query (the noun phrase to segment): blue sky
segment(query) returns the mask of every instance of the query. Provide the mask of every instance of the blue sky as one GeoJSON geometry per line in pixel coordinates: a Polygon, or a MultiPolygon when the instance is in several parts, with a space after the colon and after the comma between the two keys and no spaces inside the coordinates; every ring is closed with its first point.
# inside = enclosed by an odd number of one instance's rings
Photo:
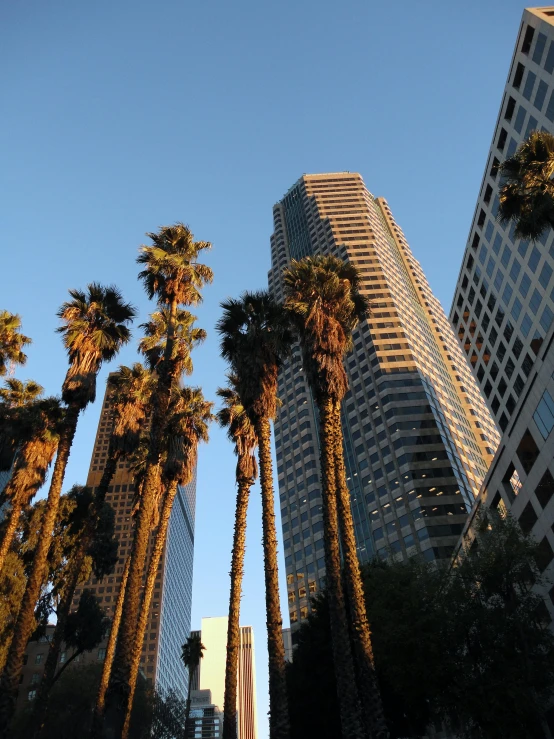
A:
{"type": "MultiPolygon", "coordinates": [[[[449,308],[523,8],[513,0],[467,0],[463,3],[354,0],[283,0],[279,4],[251,0],[194,2],[126,0],[87,3],[34,1],[0,4],[1,117],[0,192],[2,213],[0,307],[22,315],[25,332],[34,339],[27,366],[16,373],[23,379],[34,378],[55,394],[67,368],[54,317],[69,288],[95,281],[117,284],[145,318],[151,308],[136,279],[135,256],[146,232],[182,219],[200,239],[214,242],[207,259],[216,276],[196,314],[210,338],[196,353],[194,379],[210,398],[225,378],[214,328],[222,298],[266,285],[273,206],[303,172],[359,171],[372,193],[385,197],[444,307],[449,308]]],[[[234,500],[233,455],[221,431],[213,429],[211,443],[201,451],[198,475],[193,629],[202,617],[226,614],[234,500]]],[[[251,499],[242,623],[254,625],[256,637],[260,739],[267,737],[267,685],[259,491],[251,499]]],[[[98,402],[81,419],[65,485],[85,481],[99,410],[98,402]]],[[[135,343],[120,354],[120,363],[135,361],[135,343]]],[[[101,389],[109,367],[101,373],[101,389]]]]}

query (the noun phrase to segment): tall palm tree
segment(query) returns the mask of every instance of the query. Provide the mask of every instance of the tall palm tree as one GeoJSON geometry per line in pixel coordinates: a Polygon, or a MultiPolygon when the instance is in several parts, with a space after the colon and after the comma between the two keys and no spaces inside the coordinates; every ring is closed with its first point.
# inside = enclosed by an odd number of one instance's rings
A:
{"type": "Polygon", "coordinates": [[[197,457],[197,449],[200,441],[208,442],[208,426],[212,418],[213,403],[205,401],[200,388],[174,387],[168,413],[165,440],[167,448],[164,455],[161,480],[165,493],[162,497],[161,510],[154,543],[150,557],[139,618],[133,648],[129,683],[130,687],[122,739],[127,739],[130,726],[130,720],[144,639],[159,563],[165,547],[170,516],[178,487],[188,485],[193,478],[197,457]]]}
{"type": "Polygon", "coordinates": [[[25,365],[27,357],[23,351],[24,347],[32,343],[31,339],[21,333],[21,320],[19,315],[11,313],[5,310],[0,310],[0,376],[5,375],[13,365],[25,365]]]}
{"type": "Polygon", "coordinates": [[[332,623],[333,651],[343,735],[351,737],[362,727],[351,724],[357,715],[352,702],[356,700],[355,673],[351,654],[342,586],[338,535],[339,531],[344,559],[344,576],[350,609],[351,631],[360,680],[360,695],[366,729],[374,737],[388,736],[379,692],[376,683],[371,642],[355,540],[349,493],[345,478],[340,409],[342,400],[348,388],[347,376],[343,365],[344,357],[352,345],[352,329],[369,314],[369,304],[359,291],[360,279],[356,266],[333,257],[317,256],[293,262],[284,275],[286,307],[290,312],[302,349],[304,366],[309,383],[320,411],[320,435],[322,451],[322,488],[327,586],[332,623]],[[335,517],[336,513],[339,524],[338,532],[335,517]]]}
{"type": "MultiPolygon", "coordinates": [[[[11,470],[15,453],[21,441],[21,428],[27,426],[24,422],[25,413],[21,413],[20,409],[28,407],[34,400],[38,400],[43,392],[42,386],[32,380],[24,382],[14,378],[8,378],[5,382],[5,387],[0,389],[0,470],[11,470]]],[[[1,499],[0,506],[6,500],[1,499]]]]}
{"type": "Polygon", "coordinates": [[[26,406],[18,409],[17,428],[18,445],[10,477],[3,491],[3,499],[11,504],[7,523],[2,533],[2,540],[0,544],[0,570],[1,570],[19,523],[21,512],[31,501],[46,479],[46,473],[51,464],[57,449],[61,431],[63,427],[65,414],[58,398],[48,398],[41,400],[37,400],[26,406]]]}
{"type": "Polygon", "coordinates": [[[270,422],[275,416],[277,404],[277,375],[283,359],[290,350],[292,338],[287,317],[281,306],[272,299],[267,292],[243,293],[239,300],[230,299],[222,303],[223,315],[216,327],[221,336],[221,354],[230,364],[232,373],[236,376],[239,395],[256,433],[258,442],[262,508],[263,540],[268,640],[270,711],[270,739],[288,739],[290,731],[285,676],[285,661],[279,593],[273,482],[271,454],[271,437],[270,422]]]}
{"type": "Polygon", "coordinates": [[[536,240],[547,230],[554,227],[554,137],[551,133],[534,131],[518,148],[513,156],[507,159],[500,165],[501,185],[499,196],[500,202],[498,217],[501,223],[513,222],[516,224],[515,235],[523,239],[536,240]]]}
{"type": "Polygon", "coordinates": [[[130,340],[129,324],[135,315],[135,309],[123,300],[121,293],[115,286],[104,287],[97,283],[90,283],[86,291],[70,290],[71,300],[64,303],[57,313],[63,324],[56,330],[62,334],[69,361],[69,367],[62,388],[62,398],[67,406],[63,428],[61,432],[40,536],[5,668],[0,681],[0,737],[6,737],[14,706],[19,676],[27,643],[33,628],[34,610],[46,572],[47,557],[59,503],[64,476],[80,413],[95,399],[97,375],[103,362],[113,360],[120,348],[130,340]]]}
{"type": "MultiPolygon", "coordinates": [[[[180,222],[172,226],[161,227],[158,232],[148,234],[154,244],[150,246],[142,246],[137,262],[145,267],[139,274],[149,298],[155,298],[163,314],[165,309],[167,330],[162,356],[154,354],[156,364],[157,382],[152,398],[152,409],[149,448],[142,488],[141,504],[138,510],[131,551],[131,562],[123,611],[122,621],[110,683],[106,697],[106,719],[117,734],[122,730],[130,685],[129,680],[135,631],[138,620],[142,580],[152,518],[159,489],[160,461],[163,449],[163,438],[172,385],[181,377],[184,361],[179,352],[175,352],[180,306],[191,306],[202,302],[201,288],[213,279],[212,269],[197,262],[201,252],[212,247],[208,242],[195,242],[191,230],[180,222]]],[[[152,325],[146,332],[156,334],[163,317],[158,321],[153,318],[152,325]]]]}
{"type": "Polygon", "coordinates": [[[247,514],[250,489],[257,477],[257,465],[254,453],[257,445],[257,440],[255,431],[237,392],[238,379],[230,373],[228,387],[218,389],[216,393],[223,400],[223,405],[217,414],[217,420],[222,427],[227,429],[227,436],[233,444],[237,460],[236,471],[237,493],[231,567],[231,583],[229,607],[225,679],[223,731],[223,739],[237,739],[237,688],[240,641],[240,604],[246,541],[247,514]]]}
{"type": "Polygon", "coordinates": [[[188,685],[186,707],[185,718],[184,735],[185,739],[188,739],[189,733],[189,726],[191,702],[191,686],[194,673],[199,666],[204,652],[206,648],[201,641],[201,636],[197,633],[187,638],[187,642],[182,647],[182,653],[181,658],[188,671],[188,685]]]}

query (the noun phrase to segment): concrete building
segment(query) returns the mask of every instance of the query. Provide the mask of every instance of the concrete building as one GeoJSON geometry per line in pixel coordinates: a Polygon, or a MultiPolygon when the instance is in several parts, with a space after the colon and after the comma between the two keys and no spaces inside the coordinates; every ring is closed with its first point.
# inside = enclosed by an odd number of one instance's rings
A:
{"type": "MultiPolygon", "coordinates": [[[[228,621],[227,617],[202,618],[201,632],[192,632],[199,634],[205,648],[199,669],[193,677],[193,687],[203,691],[210,690],[213,705],[218,706],[223,710],[224,702],[225,670],[228,621]]],[[[253,627],[240,626],[240,647],[238,673],[237,707],[238,713],[238,739],[258,739],[254,640],[253,627]]]]}
{"type": "MultiPolygon", "coordinates": [[[[372,302],[372,315],[354,331],[354,348],[345,361],[350,389],[342,405],[346,463],[359,557],[362,563],[374,556],[404,558],[420,554],[427,560],[450,557],[498,444],[498,432],[441,305],[432,292],[385,200],[371,195],[359,174],[345,172],[303,176],[273,208],[274,230],[271,240],[270,292],[279,300],[283,299],[282,272],[291,260],[314,254],[331,254],[356,263],[362,276],[362,291],[372,302]]],[[[319,590],[324,574],[317,412],[302,369],[298,346],[280,374],[279,396],[283,402],[275,423],[275,442],[291,628],[308,615],[311,595],[319,590]]]]}
{"type": "MultiPolygon", "coordinates": [[[[182,698],[186,697],[188,676],[181,659],[181,648],[190,633],[192,594],[196,484],[195,478],[189,485],[178,490],[170,520],[165,551],[162,558],[152,600],[141,660],[141,667],[145,675],[162,691],[175,690],[182,698]]],[[[94,579],[77,589],[73,604],[76,608],[82,589],[87,588],[92,590],[110,616],[114,612],[125,562],[131,550],[133,526],[132,513],[135,501],[135,493],[132,475],[127,464],[120,462],[106,498],[116,513],[116,533],[119,539],[119,558],[115,573],[101,581],[94,579]]],[[[111,424],[109,400],[106,393],[103,403],[86,485],[94,487],[100,482],[107,456],[111,424]]]]}
{"type": "Polygon", "coordinates": [[[218,739],[222,736],[223,722],[223,709],[212,702],[211,690],[193,690],[191,693],[191,701],[190,724],[186,739],[218,739]]]}
{"type": "Polygon", "coordinates": [[[476,207],[450,313],[450,318],[488,404],[502,431],[506,430],[533,367],[534,361],[554,318],[554,232],[550,231],[536,244],[514,238],[514,226],[502,227],[496,220],[499,204],[499,163],[512,155],[533,130],[554,131],[554,7],[528,9],[524,11],[480,188],[476,207]]]}

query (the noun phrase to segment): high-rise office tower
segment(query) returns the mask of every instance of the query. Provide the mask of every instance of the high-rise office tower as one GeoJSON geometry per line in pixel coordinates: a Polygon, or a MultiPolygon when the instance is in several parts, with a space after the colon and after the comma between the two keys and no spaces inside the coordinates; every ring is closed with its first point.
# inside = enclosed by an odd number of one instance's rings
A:
{"type": "Polygon", "coordinates": [[[451,310],[450,318],[480,386],[501,430],[505,431],[541,344],[554,319],[554,231],[548,231],[536,244],[515,238],[513,225],[504,227],[496,221],[499,204],[499,163],[514,154],[518,146],[534,130],[554,131],[554,7],[528,9],[524,11],[497,120],[451,310]]]}
{"type": "MultiPolygon", "coordinates": [[[[202,618],[201,632],[192,632],[200,635],[205,649],[199,668],[193,677],[192,686],[197,689],[211,691],[211,702],[222,711],[224,703],[225,670],[228,621],[227,617],[202,618]]],[[[254,644],[254,636],[252,626],[241,626],[237,689],[238,739],[257,739],[257,721],[256,686],[254,644]]]]}
{"type": "MultiPolygon", "coordinates": [[[[196,483],[195,477],[187,486],[178,490],[170,519],[165,550],[160,564],[149,615],[141,659],[141,669],[157,688],[165,691],[172,689],[186,698],[188,676],[181,659],[181,648],[190,632],[192,593],[196,483]]],[[[119,540],[119,559],[114,574],[99,582],[94,579],[77,589],[73,605],[76,606],[83,588],[91,588],[110,617],[114,612],[125,562],[131,550],[133,527],[132,513],[135,501],[133,478],[126,463],[120,462],[105,499],[114,508],[116,516],[116,534],[119,540]]],[[[86,485],[94,488],[100,481],[106,460],[111,428],[111,415],[108,392],[105,393],[86,485]]]]}
{"type": "MultiPolygon", "coordinates": [[[[385,200],[371,196],[358,173],[304,175],[274,207],[274,233],[271,238],[272,267],[268,286],[277,299],[283,299],[282,272],[291,260],[314,254],[332,254],[357,264],[362,277],[362,291],[371,300],[371,316],[354,331],[354,347],[345,361],[350,389],[342,405],[345,454],[359,558],[363,563],[374,555],[407,558],[420,553],[428,560],[450,556],[498,443],[497,431],[442,307],[433,294],[385,200]]],[[[302,370],[300,352],[297,347],[279,375],[279,395],[282,402],[275,424],[277,466],[291,625],[308,615],[310,595],[317,591],[324,573],[317,413],[302,370]]]]}

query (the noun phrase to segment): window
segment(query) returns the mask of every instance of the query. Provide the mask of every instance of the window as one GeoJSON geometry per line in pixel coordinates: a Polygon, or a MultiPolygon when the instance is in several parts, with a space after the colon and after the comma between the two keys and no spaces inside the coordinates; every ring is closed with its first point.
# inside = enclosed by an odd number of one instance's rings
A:
{"type": "Polygon", "coordinates": [[[549,470],[547,470],[540,481],[535,491],[535,494],[543,510],[547,505],[554,494],[554,479],[549,470]]]}
{"type": "Polygon", "coordinates": [[[536,119],[532,116],[530,116],[526,129],[524,136],[526,138],[528,138],[531,133],[536,130],[537,130],[538,123],[536,119]]]}
{"type": "MultiPolygon", "coordinates": [[[[504,116],[506,120],[511,121],[514,113],[516,102],[513,97],[509,97],[506,108],[505,114],[504,116]]],[[[484,213],[482,210],[481,212],[484,217],[484,213]]],[[[481,225],[483,224],[478,224],[481,225]]]]}
{"type": "Polygon", "coordinates": [[[527,296],[529,288],[531,284],[531,280],[527,274],[523,274],[520,284],[519,289],[520,294],[525,298],[527,296]]]}
{"type": "Polygon", "coordinates": [[[554,427],[554,401],[548,391],[546,390],[541,399],[533,416],[533,418],[543,438],[547,439],[554,427]]]}
{"type": "Polygon", "coordinates": [[[520,526],[524,533],[529,534],[538,519],[538,517],[535,511],[531,502],[529,502],[524,508],[521,513],[519,517],[519,522],[520,526]]]}
{"type": "Polygon", "coordinates": [[[533,273],[535,272],[537,267],[540,260],[540,253],[536,246],[534,246],[530,256],[528,264],[533,273]]]}
{"type": "Polygon", "coordinates": [[[35,689],[28,691],[28,699],[29,701],[33,701],[36,697],[37,692],[35,689]]]}
{"type": "Polygon", "coordinates": [[[523,468],[527,475],[529,474],[539,454],[539,450],[533,437],[529,430],[527,430],[521,440],[517,449],[517,454],[521,462],[523,468]]]}
{"type": "Polygon", "coordinates": [[[544,104],[546,93],[548,89],[548,86],[542,79],[539,83],[533,104],[540,112],[544,104]]]}
{"type": "Polygon", "coordinates": [[[540,323],[543,329],[547,332],[551,326],[554,315],[551,310],[547,305],[544,310],[541,318],[540,323]]]}
{"type": "Polygon", "coordinates": [[[106,649],[104,648],[99,648],[97,654],[97,659],[98,661],[102,661],[105,659],[106,653],[106,649]]]}
{"type": "Polygon", "coordinates": [[[513,85],[514,88],[519,89],[522,81],[525,69],[524,64],[518,63],[514,74],[513,85]]]}
{"type": "MultiPolygon", "coordinates": [[[[488,204],[489,204],[491,199],[493,190],[492,191],[492,187],[489,183],[486,187],[484,195],[484,202],[488,204]]],[[[554,120],[554,104],[553,107],[553,116],[552,120],[554,120]]],[[[554,97],[554,91],[553,93],[553,99],[554,97]]]]}
{"type": "Polygon", "coordinates": [[[554,70],[554,42],[551,42],[547,55],[544,66],[545,70],[549,73],[552,73],[554,70]]]}
{"type": "Polygon", "coordinates": [[[502,152],[504,148],[506,143],[507,137],[507,132],[503,127],[500,132],[497,144],[497,148],[502,152]]]}
{"type": "Polygon", "coordinates": [[[532,58],[533,62],[540,66],[542,59],[547,38],[546,38],[545,34],[539,32],[537,38],[532,58]]]}
{"type": "Polygon", "coordinates": [[[554,122],[554,90],[551,94],[547,108],[545,114],[548,119],[553,122],[554,122]]]}
{"type": "Polygon", "coordinates": [[[527,25],[522,45],[521,51],[525,54],[529,54],[534,35],[535,29],[531,25],[527,25]]]}
{"type": "Polygon", "coordinates": [[[549,264],[545,263],[541,270],[539,278],[539,282],[545,290],[549,287],[553,271],[549,264]]]}
{"type": "Polygon", "coordinates": [[[523,97],[530,101],[536,79],[536,75],[529,70],[527,76],[523,91],[523,97]]]}
{"type": "Polygon", "coordinates": [[[35,664],[41,664],[43,659],[43,653],[37,653],[35,657],[35,664]]]}
{"type": "Polygon", "coordinates": [[[536,557],[536,561],[538,569],[542,572],[546,569],[552,560],[554,556],[554,552],[551,545],[546,536],[545,536],[540,543],[537,550],[536,557]]]}

